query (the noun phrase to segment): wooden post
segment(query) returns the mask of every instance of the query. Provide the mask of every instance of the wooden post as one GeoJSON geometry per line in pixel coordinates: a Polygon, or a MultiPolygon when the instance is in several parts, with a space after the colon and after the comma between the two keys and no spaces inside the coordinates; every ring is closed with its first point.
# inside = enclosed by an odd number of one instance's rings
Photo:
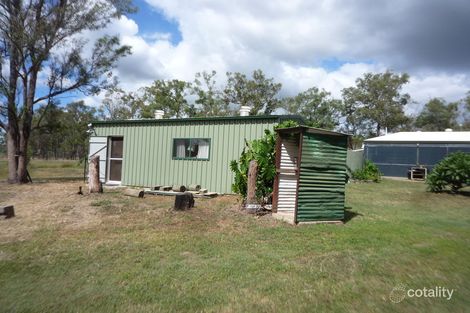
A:
{"type": "Polygon", "coordinates": [[[246,203],[249,204],[257,204],[258,202],[256,196],[256,183],[258,171],[258,165],[256,160],[251,160],[249,166],[247,185],[247,199],[246,203]]]}
{"type": "Polygon", "coordinates": [[[92,193],[100,193],[101,188],[100,187],[100,179],[99,175],[100,171],[99,166],[99,156],[97,155],[93,157],[92,158],[89,163],[89,183],[88,181],[89,187],[89,192],[92,193]]]}

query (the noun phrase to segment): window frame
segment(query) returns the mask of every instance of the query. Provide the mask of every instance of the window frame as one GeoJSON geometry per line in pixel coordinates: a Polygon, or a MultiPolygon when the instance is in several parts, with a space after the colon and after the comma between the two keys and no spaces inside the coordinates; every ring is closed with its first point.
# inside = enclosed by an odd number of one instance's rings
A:
{"type": "MultiPolygon", "coordinates": [[[[172,160],[185,160],[204,161],[210,161],[211,155],[211,150],[212,143],[211,138],[196,138],[190,137],[192,138],[173,138],[172,141],[172,160]],[[194,140],[207,140],[209,143],[209,147],[208,156],[207,158],[187,157],[176,157],[176,148],[175,141],[178,140],[189,140],[189,145],[191,145],[191,141],[194,140]]],[[[185,149],[187,148],[185,144],[185,149]]]]}

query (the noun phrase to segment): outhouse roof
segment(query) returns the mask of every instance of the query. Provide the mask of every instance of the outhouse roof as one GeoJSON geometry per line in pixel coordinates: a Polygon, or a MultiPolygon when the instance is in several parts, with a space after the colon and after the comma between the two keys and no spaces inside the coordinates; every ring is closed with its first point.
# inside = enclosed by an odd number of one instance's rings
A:
{"type": "Polygon", "coordinates": [[[297,127],[281,128],[276,129],[276,132],[281,133],[296,133],[303,132],[321,134],[339,136],[351,136],[349,135],[344,133],[327,130],[324,129],[305,126],[295,126],[297,127]]]}

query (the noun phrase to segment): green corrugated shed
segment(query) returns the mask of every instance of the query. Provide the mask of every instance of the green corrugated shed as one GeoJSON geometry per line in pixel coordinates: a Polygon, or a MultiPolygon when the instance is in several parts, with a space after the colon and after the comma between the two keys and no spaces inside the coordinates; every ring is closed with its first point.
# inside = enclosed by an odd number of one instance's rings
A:
{"type": "MultiPolygon", "coordinates": [[[[107,121],[93,122],[93,142],[99,142],[98,138],[123,137],[123,147],[121,185],[146,186],[182,184],[181,185],[199,184],[210,191],[222,193],[231,193],[231,185],[233,181],[233,175],[229,168],[229,162],[239,158],[246,140],[258,139],[263,136],[265,128],[271,130],[280,122],[287,119],[302,120],[297,116],[251,116],[247,117],[229,117],[139,120],[107,121]],[[205,138],[210,139],[209,160],[199,160],[195,159],[185,160],[172,158],[173,140],[178,138],[205,138]]],[[[90,154],[95,153],[100,149],[90,146],[90,154]]],[[[108,180],[107,171],[103,170],[103,180],[108,180]]],[[[108,162],[102,161],[103,166],[108,166],[108,162]]]]}
{"type": "Polygon", "coordinates": [[[307,127],[297,127],[277,130],[278,134],[277,147],[278,154],[277,167],[278,176],[275,187],[275,210],[280,217],[295,223],[300,222],[327,221],[340,221],[344,219],[344,201],[346,177],[346,160],[349,136],[345,134],[307,127]],[[290,195],[295,192],[294,198],[290,195]]]}

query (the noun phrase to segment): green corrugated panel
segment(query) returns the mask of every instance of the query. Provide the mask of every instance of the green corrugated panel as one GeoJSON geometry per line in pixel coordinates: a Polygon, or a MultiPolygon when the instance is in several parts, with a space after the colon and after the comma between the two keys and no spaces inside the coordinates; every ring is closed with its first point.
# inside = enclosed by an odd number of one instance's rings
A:
{"type": "Polygon", "coordinates": [[[347,137],[318,134],[304,133],[303,138],[299,183],[299,188],[297,212],[297,221],[301,222],[312,221],[327,221],[342,220],[344,217],[344,194],[346,174],[347,137]]]}
{"type": "Polygon", "coordinates": [[[271,117],[264,119],[258,117],[253,119],[204,119],[198,120],[154,122],[155,121],[133,123],[117,122],[95,123],[94,128],[97,136],[124,136],[124,142],[122,180],[123,185],[145,186],[183,184],[181,185],[199,184],[211,191],[222,193],[231,193],[231,185],[233,181],[233,175],[229,168],[229,161],[239,158],[244,145],[245,138],[249,140],[261,138],[264,134],[265,129],[271,129],[279,122],[271,117]],[[173,138],[211,138],[210,161],[196,160],[172,160],[173,138]]]}

